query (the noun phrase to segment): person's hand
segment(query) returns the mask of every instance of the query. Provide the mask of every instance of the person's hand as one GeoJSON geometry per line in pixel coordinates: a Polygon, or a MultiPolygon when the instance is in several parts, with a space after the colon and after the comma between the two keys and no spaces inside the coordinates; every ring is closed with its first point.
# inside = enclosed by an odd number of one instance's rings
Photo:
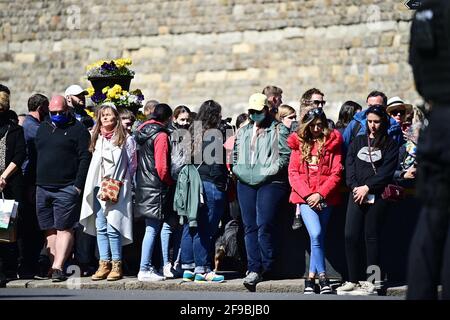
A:
{"type": "Polygon", "coordinates": [[[75,189],[78,193],[79,196],[81,193],[81,189],[80,189],[75,186],[74,187],[75,189]]]}
{"type": "Polygon", "coordinates": [[[416,176],[416,167],[413,166],[411,167],[404,173],[403,177],[406,179],[414,179],[416,176]]]}
{"type": "Polygon", "coordinates": [[[353,188],[353,198],[355,203],[362,204],[367,195],[369,191],[369,187],[366,185],[362,186],[353,188]]]}
{"type": "Polygon", "coordinates": [[[2,176],[0,176],[0,191],[4,191],[3,190],[6,186],[7,182],[6,184],[6,179],[2,176]]]}
{"type": "Polygon", "coordinates": [[[321,197],[319,193],[314,193],[310,195],[306,200],[308,204],[311,208],[316,208],[319,203],[321,199],[321,197]]]}

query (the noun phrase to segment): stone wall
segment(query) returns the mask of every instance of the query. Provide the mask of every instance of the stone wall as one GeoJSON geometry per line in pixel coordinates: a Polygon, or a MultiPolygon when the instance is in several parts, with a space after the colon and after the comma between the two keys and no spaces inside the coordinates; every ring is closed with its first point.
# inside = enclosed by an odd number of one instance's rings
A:
{"type": "Polygon", "coordinates": [[[12,107],[19,112],[25,112],[28,97],[34,92],[41,92],[47,95],[63,92],[66,87],[73,83],[90,86],[85,77],[85,66],[100,59],[131,57],[136,75],[131,88],[142,88],[146,99],[154,98],[172,105],[186,104],[196,110],[203,100],[213,98],[223,105],[226,117],[244,111],[248,96],[269,84],[276,85],[284,89],[284,101],[297,108],[300,95],[309,87],[319,87],[326,95],[328,112],[334,119],[341,102],[351,99],[363,103],[369,91],[376,89],[385,91],[388,96],[398,95],[411,102],[420,101],[414,87],[410,67],[407,62],[410,20],[412,12],[406,9],[401,0],[303,0],[288,1],[266,0],[193,0],[175,1],[153,0],[33,1],[29,0],[13,1],[0,0],[0,82],[9,86],[12,92],[12,107]]]}

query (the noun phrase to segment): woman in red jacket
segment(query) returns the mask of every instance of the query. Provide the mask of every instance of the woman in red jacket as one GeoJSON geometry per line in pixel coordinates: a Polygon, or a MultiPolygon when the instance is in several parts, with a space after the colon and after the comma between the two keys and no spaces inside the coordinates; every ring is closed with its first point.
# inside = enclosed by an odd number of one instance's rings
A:
{"type": "Polygon", "coordinates": [[[340,184],[343,167],[341,146],[343,141],[341,134],[336,130],[328,129],[328,122],[322,108],[314,107],[307,107],[303,109],[298,131],[288,138],[288,143],[292,151],[289,166],[289,179],[292,190],[289,202],[297,204],[311,240],[311,247],[309,276],[305,283],[305,294],[314,294],[315,274],[319,275],[320,294],[332,293],[326,274],[325,266],[324,243],[325,233],[332,207],[340,202],[338,188],[340,184]]]}

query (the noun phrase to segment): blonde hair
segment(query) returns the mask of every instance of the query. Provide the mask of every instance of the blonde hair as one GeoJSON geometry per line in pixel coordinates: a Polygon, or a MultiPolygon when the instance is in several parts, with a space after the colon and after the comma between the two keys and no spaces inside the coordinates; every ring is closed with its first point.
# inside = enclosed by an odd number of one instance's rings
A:
{"type": "Polygon", "coordinates": [[[0,110],[7,111],[10,109],[10,97],[8,93],[4,92],[0,92],[0,110]]]}
{"type": "Polygon", "coordinates": [[[97,121],[93,129],[92,134],[89,150],[94,153],[96,143],[102,126],[101,121],[102,112],[105,110],[111,110],[114,115],[116,119],[116,125],[114,129],[114,145],[122,147],[126,140],[127,134],[121,123],[121,120],[117,109],[113,106],[105,104],[100,106],[96,113],[97,121]]]}
{"type": "Polygon", "coordinates": [[[278,107],[278,111],[275,117],[276,119],[276,120],[281,122],[283,118],[292,114],[295,114],[295,109],[288,105],[284,104],[278,107]]]}

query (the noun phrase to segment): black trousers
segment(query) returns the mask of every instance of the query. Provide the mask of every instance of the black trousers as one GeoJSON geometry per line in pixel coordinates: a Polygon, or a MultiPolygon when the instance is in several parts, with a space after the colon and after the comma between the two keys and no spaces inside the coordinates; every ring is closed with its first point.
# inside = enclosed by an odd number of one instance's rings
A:
{"type": "Polygon", "coordinates": [[[379,266],[381,272],[380,259],[380,249],[379,251],[381,228],[385,219],[385,214],[387,210],[387,202],[381,199],[377,199],[374,204],[365,204],[361,205],[354,203],[352,196],[350,194],[348,203],[345,227],[345,247],[348,271],[348,275],[349,281],[355,283],[361,280],[367,280],[360,277],[364,273],[360,266],[361,257],[360,256],[362,238],[365,242],[366,252],[366,260],[367,266],[379,266]]]}
{"type": "Polygon", "coordinates": [[[424,204],[418,224],[411,244],[408,268],[408,299],[437,299],[438,295],[437,288],[439,284],[443,285],[442,299],[450,299],[450,184],[450,132],[448,128],[450,121],[450,106],[435,106],[429,120],[429,125],[421,134],[419,141],[417,158],[418,162],[418,169],[417,192],[424,204]]]}

